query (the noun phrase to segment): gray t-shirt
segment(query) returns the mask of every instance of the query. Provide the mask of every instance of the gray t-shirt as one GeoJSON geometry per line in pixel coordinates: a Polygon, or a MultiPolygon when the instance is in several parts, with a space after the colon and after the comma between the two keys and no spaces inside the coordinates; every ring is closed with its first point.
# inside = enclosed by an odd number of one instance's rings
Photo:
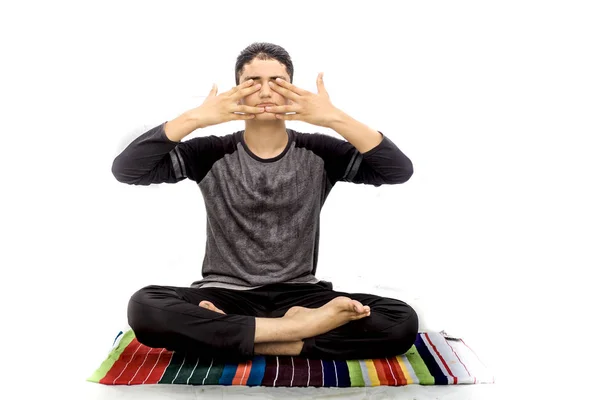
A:
{"type": "Polygon", "coordinates": [[[208,136],[177,142],[169,140],[164,131],[165,122],[141,135],[126,147],[113,161],[112,172],[119,182],[136,185],[174,183],[187,179],[196,182],[203,196],[207,215],[207,239],[202,270],[203,279],[193,282],[192,287],[218,287],[241,290],[246,290],[274,283],[317,283],[316,270],[318,257],[320,212],[329,193],[337,181],[342,181],[375,185],[404,183],[412,176],[413,168],[411,160],[402,153],[394,143],[380,132],[383,140],[378,146],[362,154],[351,143],[320,133],[301,133],[288,128],[288,143],[284,151],[274,158],[262,159],[252,153],[244,142],[243,130],[224,136],[208,136]]]}

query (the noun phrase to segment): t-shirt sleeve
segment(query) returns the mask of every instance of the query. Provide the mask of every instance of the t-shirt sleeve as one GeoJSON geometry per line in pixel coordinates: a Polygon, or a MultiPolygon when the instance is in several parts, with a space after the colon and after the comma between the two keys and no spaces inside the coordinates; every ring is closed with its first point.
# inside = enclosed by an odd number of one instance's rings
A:
{"type": "Polygon", "coordinates": [[[321,155],[325,161],[325,168],[329,179],[333,185],[338,181],[367,184],[377,186],[384,184],[398,184],[406,182],[413,175],[413,166],[411,161],[388,137],[379,132],[382,136],[382,142],[372,149],[364,153],[360,153],[350,142],[322,134],[316,134],[320,143],[321,155]]]}
{"type": "Polygon", "coordinates": [[[166,135],[164,129],[166,121],[141,135],[129,144],[115,159],[112,166],[112,173],[119,182],[135,185],[146,185],[164,183],[176,183],[187,178],[199,182],[206,174],[216,159],[221,156],[223,147],[220,138],[215,136],[199,137],[180,142],[171,141],[166,135]]]}

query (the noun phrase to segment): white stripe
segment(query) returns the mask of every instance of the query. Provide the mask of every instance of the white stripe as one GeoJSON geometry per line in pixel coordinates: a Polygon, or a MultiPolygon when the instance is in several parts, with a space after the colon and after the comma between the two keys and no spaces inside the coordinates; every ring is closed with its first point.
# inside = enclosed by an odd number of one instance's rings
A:
{"type": "Polygon", "coordinates": [[[365,385],[366,387],[373,386],[373,384],[370,379],[369,373],[368,372],[368,368],[364,359],[359,360],[359,362],[361,369],[361,370],[363,377],[364,382],[365,380],[365,385]]]}
{"type": "Polygon", "coordinates": [[[197,361],[191,373],[186,382],[189,386],[189,381],[195,371],[196,368],[199,362],[199,358],[198,356],[197,361]]]}
{"type": "MultiPolygon", "coordinates": [[[[437,354],[438,353],[434,350],[425,334],[422,335],[422,340],[437,364],[439,368],[447,379],[447,384],[454,384],[453,377],[449,375],[447,370],[442,361],[437,354]]],[[[435,333],[426,332],[431,338],[431,334],[435,335],[435,333]]]]}
{"type": "Polygon", "coordinates": [[[241,378],[241,385],[243,385],[243,383],[247,369],[248,365],[248,361],[247,360],[244,366],[244,369],[243,374],[241,378]]]}
{"type": "Polygon", "coordinates": [[[322,387],[324,387],[324,368],[322,359],[320,360],[321,364],[322,380],[322,387]]]}
{"type": "Polygon", "coordinates": [[[171,356],[168,363],[167,362],[167,367],[164,369],[162,374],[161,375],[160,379],[157,381],[159,382],[161,381],[168,368],[168,365],[169,367],[171,360],[172,362],[173,354],[174,354],[172,351],[171,356]]]}
{"type": "Polygon", "coordinates": [[[478,383],[493,383],[494,379],[493,375],[489,369],[482,363],[478,356],[474,353],[472,349],[462,341],[457,341],[452,343],[454,349],[460,357],[460,358],[467,367],[472,376],[476,379],[478,383]]]}
{"type": "Polygon", "coordinates": [[[308,372],[307,387],[310,385],[310,362],[308,358],[307,360],[308,368],[308,372]]]}
{"type": "Polygon", "coordinates": [[[130,359],[126,364],[124,368],[119,375],[114,379],[112,384],[114,385],[117,379],[120,378],[123,373],[126,369],[127,367],[133,359],[138,350],[141,346],[141,343],[140,343],[133,354],[132,355],[130,359]]]}
{"type": "Polygon", "coordinates": [[[461,342],[451,341],[446,339],[440,334],[433,335],[430,335],[430,339],[436,347],[448,366],[448,367],[457,380],[457,384],[471,384],[475,383],[475,377],[470,368],[471,363],[468,363],[466,359],[459,356],[459,352],[451,344],[451,342],[458,343],[461,342]]]}
{"type": "Polygon", "coordinates": [[[444,353],[444,358],[446,359],[449,366],[455,376],[457,376],[457,384],[468,383],[472,384],[476,383],[475,378],[467,367],[466,363],[462,360],[458,354],[452,346],[450,341],[442,337],[443,341],[439,346],[440,347],[445,346],[443,347],[449,349],[448,353],[452,354],[447,359],[444,353]]]}
{"type": "Polygon", "coordinates": [[[136,377],[138,372],[139,372],[141,368],[144,364],[145,363],[149,353],[151,352],[152,348],[148,348],[148,351],[141,365],[139,366],[134,375],[128,383],[128,385],[130,385],[132,380],[136,377]]]}
{"type": "Polygon", "coordinates": [[[154,369],[158,363],[159,360],[162,354],[165,350],[164,347],[159,354],[156,361],[154,365],[150,371],[146,378],[142,383],[143,385],[151,375],[154,369]]]}
{"type": "Polygon", "coordinates": [[[211,358],[211,363],[208,369],[205,377],[202,382],[203,386],[204,384],[206,379],[209,375],[209,373],[211,369],[213,364],[214,358],[211,358]]]}
{"type": "Polygon", "coordinates": [[[336,380],[336,387],[339,387],[338,377],[336,364],[334,360],[333,362],[334,369],[336,380]]]}
{"type": "Polygon", "coordinates": [[[185,355],[182,363],[180,367],[172,381],[171,384],[173,384],[175,380],[178,376],[178,375],[182,368],[185,362],[187,355],[186,356],[185,355]]]}
{"type": "Polygon", "coordinates": [[[276,356],[276,361],[277,365],[276,370],[276,375],[275,377],[273,386],[275,386],[278,376],[279,370],[279,363],[278,356],[276,356]]]}
{"type": "Polygon", "coordinates": [[[387,363],[391,373],[393,377],[395,382],[395,386],[398,386],[398,382],[396,378],[394,373],[393,368],[392,368],[388,358],[385,358],[385,359],[387,363]]]}
{"type": "Polygon", "coordinates": [[[294,357],[292,355],[291,359],[292,363],[292,376],[290,384],[290,386],[293,386],[293,382],[295,371],[294,361],[294,357]]]}

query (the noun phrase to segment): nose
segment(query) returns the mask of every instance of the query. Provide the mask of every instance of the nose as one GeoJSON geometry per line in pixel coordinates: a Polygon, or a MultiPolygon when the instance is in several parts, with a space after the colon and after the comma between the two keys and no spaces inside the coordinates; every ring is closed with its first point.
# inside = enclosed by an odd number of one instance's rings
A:
{"type": "Polygon", "coordinates": [[[261,88],[259,90],[259,94],[261,98],[264,97],[270,97],[270,96],[273,91],[270,87],[268,83],[263,83],[262,85],[261,83],[261,88]]]}

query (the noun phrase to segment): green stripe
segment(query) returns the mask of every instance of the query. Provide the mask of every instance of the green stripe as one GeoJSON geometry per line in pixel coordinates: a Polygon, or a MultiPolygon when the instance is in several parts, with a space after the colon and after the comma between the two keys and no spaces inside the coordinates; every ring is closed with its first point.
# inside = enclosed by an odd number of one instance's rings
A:
{"type": "Polygon", "coordinates": [[[98,383],[101,379],[105,377],[108,372],[119,358],[124,350],[131,342],[135,337],[134,333],[131,329],[124,333],[124,334],[116,348],[113,349],[109,354],[107,358],[101,365],[87,380],[88,381],[98,383]]]}
{"type": "Polygon", "coordinates": [[[171,360],[162,377],[158,383],[161,384],[171,384],[173,380],[174,380],[183,364],[185,357],[185,353],[181,352],[173,352],[171,360]]]}
{"type": "Polygon", "coordinates": [[[435,383],[434,377],[431,375],[428,369],[416,348],[414,344],[406,354],[405,354],[413,369],[414,370],[419,382],[418,383],[422,385],[434,385],[435,383]]]}
{"type": "Polygon", "coordinates": [[[217,359],[210,360],[205,360],[200,362],[196,370],[190,380],[190,385],[218,385],[224,369],[225,364],[217,359]]]}
{"type": "Polygon", "coordinates": [[[351,387],[364,387],[365,385],[359,360],[347,360],[346,362],[348,366],[349,375],[351,384],[351,387]]]}

